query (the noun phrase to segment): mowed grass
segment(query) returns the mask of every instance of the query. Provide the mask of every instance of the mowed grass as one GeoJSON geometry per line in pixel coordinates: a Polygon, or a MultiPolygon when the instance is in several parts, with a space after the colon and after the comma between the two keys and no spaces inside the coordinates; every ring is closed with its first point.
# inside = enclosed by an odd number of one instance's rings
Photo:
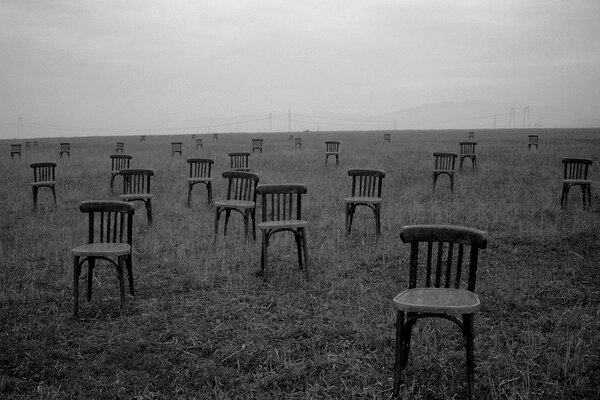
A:
{"type": "MultiPolygon", "coordinates": [[[[58,159],[59,139],[40,139],[38,147],[23,150],[23,158],[9,159],[9,141],[0,142],[5,152],[0,162],[0,397],[8,399],[34,398],[145,399],[177,398],[254,399],[375,399],[391,397],[395,317],[391,299],[407,286],[408,248],[398,239],[402,225],[436,223],[469,226],[489,232],[489,246],[481,255],[477,289],[484,307],[475,319],[476,398],[498,399],[591,399],[600,397],[600,223],[597,190],[600,137],[599,130],[476,131],[478,170],[458,172],[454,196],[445,177],[431,193],[433,151],[458,151],[458,142],[466,139],[467,131],[394,131],[391,143],[383,143],[383,132],[301,134],[303,147],[295,149],[285,134],[203,136],[205,148],[196,150],[191,136],[162,137],[72,138],[72,157],[58,159]],[[290,234],[277,234],[270,248],[271,281],[265,283],[256,273],[260,267],[260,236],[244,245],[241,217],[233,214],[228,235],[212,245],[214,209],[206,204],[205,187],[194,188],[192,208],[186,207],[187,157],[214,157],[214,198],[224,198],[226,186],[221,174],[228,166],[228,152],[249,150],[253,136],[264,137],[264,152],[251,155],[250,168],[260,174],[261,183],[306,183],[303,214],[309,222],[308,235],[310,282],[298,270],[294,242],[290,234]],[[82,293],[79,320],[72,320],[72,248],[87,241],[86,219],[77,206],[83,200],[117,198],[121,183],[118,179],[114,195],[109,192],[110,162],[117,141],[125,141],[125,153],[133,156],[132,166],[153,168],[154,226],[148,227],[144,208],[137,204],[134,225],[134,274],[136,293],[122,316],[114,267],[96,267],[93,300],[87,304],[82,293]],[[349,167],[384,168],[382,238],[375,240],[372,212],[359,207],[351,236],[344,236],[344,197],[350,194],[349,167]],[[592,157],[592,207],[582,209],[580,190],[572,190],[567,209],[560,210],[562,156],[592,157]],[[38,212],[32,213],[30,161],[57,161],[58,209],[54,209],[49,191],[41,190],[38,212]],[[325,140],[340,140],[340,165],[325,164],[325,140]],[[527,133],[540,134],[540,151],[527,151],[527,133]],[[183,141],[184,156],[171,156],[170,141],[183,141]]],[[[417,399],[465,398],[465,358],[459,331],[445,320],[417,324],[402,395],[417,399]]],[[[85,271],[79,285],[84,289],[85,271]]]]}

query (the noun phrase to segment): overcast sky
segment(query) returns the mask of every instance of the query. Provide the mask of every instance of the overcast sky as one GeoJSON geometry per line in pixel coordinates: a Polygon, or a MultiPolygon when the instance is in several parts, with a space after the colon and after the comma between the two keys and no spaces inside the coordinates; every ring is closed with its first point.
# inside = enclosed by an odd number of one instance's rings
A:
{"type": "Polygon", "coordinates": [[[600,0],[496,0],[492,1],[368,0],[237,1],[113,0],[0,0],[0,138],[15,137],[19,115],[26,129],[49,127],[48,135],[77,135],[73,130],[84,128],[116,132],[127,129],[168,128],[203,126],[212,118],[235,119],[244,116],[286,115],[288,111],[305,113],[328,112],[371,115],[393,112],[409,107],[448,101],[486,100],[492,102],[551,106],[572,117],[576,125],[598,125],[600,110],[600,0]]]}

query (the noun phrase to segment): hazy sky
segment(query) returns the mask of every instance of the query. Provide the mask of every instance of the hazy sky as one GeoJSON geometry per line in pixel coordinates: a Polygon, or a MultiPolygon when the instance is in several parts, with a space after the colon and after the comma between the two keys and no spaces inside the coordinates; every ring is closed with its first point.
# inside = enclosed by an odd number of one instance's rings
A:
{"type": "Polygon", "coordinates": [[[0,138],[15,137],[19,115],[27,132],[46,127],[48,135],[75,135],[84,128],[110,132],[150,128],[202,127],[213,117],[234,120],[243,116],[285,115],[289,108],[300,113],[329,112],[370,115],[393,112],[408,107],[447,101],[485,100],[493,102],[552,106],[584,125],[599,124],[600,103],[600,0],[503,0],[485,1],[375,0],[229,1],[79,0],[0,0],[0,138]]]}

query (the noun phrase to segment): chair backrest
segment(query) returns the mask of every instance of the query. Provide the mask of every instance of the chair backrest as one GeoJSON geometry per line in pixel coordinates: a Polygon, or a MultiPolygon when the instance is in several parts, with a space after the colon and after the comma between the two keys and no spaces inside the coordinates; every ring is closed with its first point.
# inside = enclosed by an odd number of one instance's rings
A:
{"type": "Polygon", "coordinates": [[[475,154],[475,146],[478,144],[475,142],[459,142],[460,148],[460,154],[462,155],[466,155],[464,154],[470,155],[475,154]]]}
{"type": "Polygon", "coordinates": [[[25,143],[25,147],[28,148],[30,148],[31,143],[29,142],[31,141],[26,141],[25,143]]]}
{"type": "Polygon", "coordinates": [[[340,142],[334,141],[326,141],[326,152],[338,152],[340,142]]]}
{"type": "Polygon", "coordinates": [[[172,151],[181,151],[182,147],[182,142],[171,142],[172,147],[172,151]]]}
{"type": "Polygon", "coordinates": [[[216,140],[218,139],[218,134],[214,133],[216,134],[213,134],[213,139],[216,140]]]}
{"type": "Polygon", "coordinates": [[[132,223],[134,212],[134,207],[131,203],[122,201],[98,200],[84,201],[79,206],[81,212],[88,213],[89,217],[88,230],[88,243],[125,243],[132,244],[132,223]]]}
{"type": "Polygon", "coordinates": [[[255,146],[262,147],[263,139],[252,139],[252,143],[253,147],[255,146]]]}
{"type": "Polygon", "coordinates": [[[55,181],[55,173],[56,163],[52,162],[39,162],[37,163],[31,163],[30,166],[33,170],[34,178],[34,182],[42,182],[55,181]]]}
{"type": "Polygon", "coordinates": [[[351,196],[370,197],[381,197],[382,181],[385,176],[385,172],[383,170],[371,169],[360,169],[356,168],[348,170],[348,175],[352,177],[352,189],[351,196]]]}
{"type": "Polygon", "coordinates": [[[474,139],[474,134],[475,136],[474,132],[470,131],[468,134],[468,139],[474,139]]]}
{"type": "Polygon", "coordinates": [[[261,196],[262,214],[262,222],[270,221],[297,220],[302,220],[301,209],[301,198],[302,194],[306,194],[307,190],[305,184],[261,184],[256,188],[257,194],[261,196]]]}
{"type": "Polygon", "coordinates": [[[434,169],[439,170],[444,170],[453,171],[455,168],[455,163],[457,154],[453,153],[443,153],[437,152],[432,154],[435,158],[434,165],[434,169]]]}
{"type": "Polygon", "coordinates": [[[110,155],[111,163],[111,171],[116,172],[117,172],[123,169],[127,169],[130,168],[130,162],[133,156],[129,155],[124,155],[120,154],[122,155],[110,155]]]}
{"type": "Polygon", "coordinates": [[[11,144],[11,151],[14,152],[20,152],[21,150],[21,144],[11,144]]]}
{"type": "Polygon", "coordinates": [[[288,137],[288,141],[292,141],[294,139],[294,135],[290,134],[288,137]]]}
{"type": "Polygon", "coordinates": [[[119,171],[119,174],[123,176],[123,194],[134,194],[141,193],[146,194],[151,193],[151,177],[155,173],[150,169],[123,169],[119,171]]]}
{"type": "Polygon", "coordinates": [[[124,149],[124,143],[122,142],[117,142],[116,145],[116,151],[123,151],[124,149]]]}
{"type": "Polygon", "coordinates": [[[200,138],[196,139],[196,145],[202,145],[202,140],[203,139],[200,138]]]}
{"type": "Polygon", "coordinates": [[[234,153],[229,153],[230,161],[230,165],[231,169],[249,169],[248,160],[250,153],[244,152],[238,152],[234,153]]]}
{"type": "Polygon", "coordinates": [[[60,143],[60,150],[63,151],[70,151],[70,143],[60,143]]]}
{"type": "Polygon", "coordinates": [[[251,172],[237,171],[226,171],[222,173],[223,178],[228,179],[227,200],[243,200],[256,202],[256,189],[259,179],[259,175],[251,172]]]}
{"type": "Polygon", "coordinates": [[[587,180],[589,167],[592,163],[592,159],[582,158],[562,158],[563,168],[563,179],[580,179],[587,180]]]}
{"type": "Polygon", "coordinates": [[[384,140],[385,140],[389,141],[391,138],[391,134],[384,134],[384,140]]]}
{"type": "Polygon", "coordinates": [[[537,144],[538,142],[539,136],[537,135],[528,135],[528,139],[530,144],[537,144]]]}
{"type": "Polygon", "coordinates": [[[199,158],[189,158],[187,161],[189,165],[189,178],[211,178],[211,171],[214,161],[213,159],[199,158]]]}
{"type": "Polygon", "coordinates": [[[301,144],[301,138],[294,138],[295,145],[296,144],[301,144]]]}
{"type": "Polygon", "coordinates": [[[462,288],[466,286],[467,290],[474,292],[475,290],[479,250],[487,247],[487,233],[479,230],[457,226],[447,225],[415,225],[403,227],[400,234],[402,242],[411,244],[410,259],[409,288],[422,287],[429,287],[462,288]],[[420,247],[424,247],[425,253],[424,260],[419,261],[420,247]],[[466,281],[462,278],[463,270],[467,269],[466,281]]]}
{"type": "Polygon", "coordinates": [[[146,137],[145,135],[141,135],[140,137],[140,141],[145,141],[146,137]]]}

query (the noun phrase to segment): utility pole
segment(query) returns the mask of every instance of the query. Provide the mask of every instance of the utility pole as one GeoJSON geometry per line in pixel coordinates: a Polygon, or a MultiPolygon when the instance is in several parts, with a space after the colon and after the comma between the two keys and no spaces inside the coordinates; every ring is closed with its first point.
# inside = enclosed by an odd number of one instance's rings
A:
{"type": "Polygon", "coordinates": [[[23,139],[23,118],[19,116],[18,119],[18,135],[20,139],[23,139]]]}

